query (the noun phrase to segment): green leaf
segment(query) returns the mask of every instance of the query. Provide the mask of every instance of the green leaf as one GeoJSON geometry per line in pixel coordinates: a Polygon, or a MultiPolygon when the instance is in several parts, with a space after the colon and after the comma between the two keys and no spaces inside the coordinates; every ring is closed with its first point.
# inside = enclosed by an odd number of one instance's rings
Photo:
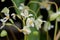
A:
{"type": "MultiPolygon", "coordinates": [[[[30,3],[29,5],[30,9],[36,12],[39,7],[39,4],[35,3],[30,3]]],[[[39,0],[29,0],[32,1],[38,1],[39,3],[39,0]]]]}
{"type": "Polygon", "coordinates": [[[18,8],[20,5],[20,3],[24,3],[25,0],[11,0],[13,3],[15,7],[16,13],[19,14],[20,12],[18,9],[18,8]]]}
{"type": "Polygon", "coordinates": [[[46,31],[45,33],[42,29],[40,32],[40,37],[41,35],[40,40],[47,40],[46,31]]]}
{"type": "Polygon", "coordinates": [[[35,28],[30,28],[31,30],[31,32],[28,36],[28,40],[39,40],[41,38],[39,37],[40,35],[39,31],[35,28]]]}
{"type": "Polygon", "coordinates": [[[13,23],[15,22],[11,19],[8,20],[12,23],[13,23]]]}
{"type": "Polygon", "coordinates": [[[6,30],[2,30],[1,34],[0,35],[2,37],[8,36],[7,35],[7,34],[6,30]]]}
{"type": "Polygon", "coordinates": [[[48,27],[52,26],[51,25],[51,23],[49,22],[45,22],[44,27],[44,31],[48,32],[46,31],[48,31],[48,27]]]}

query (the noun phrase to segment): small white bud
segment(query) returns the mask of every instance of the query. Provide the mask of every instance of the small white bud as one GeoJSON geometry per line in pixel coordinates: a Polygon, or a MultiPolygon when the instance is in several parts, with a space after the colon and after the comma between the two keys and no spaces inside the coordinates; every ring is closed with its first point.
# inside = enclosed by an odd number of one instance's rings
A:
{"type": "Polygon", "coordinates": [[[13,19],[16,19],[16,17],[15,13],[12,13],[11,15],[13,19]]]}

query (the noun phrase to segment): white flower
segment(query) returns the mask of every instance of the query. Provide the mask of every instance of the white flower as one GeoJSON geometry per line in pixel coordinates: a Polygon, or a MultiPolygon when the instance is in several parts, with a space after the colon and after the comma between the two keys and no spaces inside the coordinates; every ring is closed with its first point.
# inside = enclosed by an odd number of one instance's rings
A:
{"type": "Polygon", "coordinates": [[[26,9],[21,12],[21,16],[25,17],[26,18],[34,15],[30,14],[29,13],[27,9],[26,9]]]}
{"type": "Polygon", "coordinates": [[[43,22],[47,22],[45,21],[44,21],[38,18],[38,19],[35,20],[35,25],[38,31],[39,29],[40,27],[41,29],[41,25],[43,22]]]}
{"type": "Polygon", "coordinates": [[[16,17],[15,13],[12,13],[11,15],[13,19],[16,19],[16,17]]]}
{"type": "Polygon", "coordinates": [[[5,25],[5,23],[8,19],[8,17],[4,17],[3,19],[0,19],[1,23],[2,21],[2,26],[0,28],[1,30],[5,25]]]}
{"type": "Polygon", "coordinates": [[[1,30],[5,25],[5,23],[2,23],[2,26],[0,28],[1,30]]]}
{"type": "Polygon", "coordinates": [[[58,22],[60,22],[60,12],[58,10],[57,14],[59,15],[57,19],[58,22]]]}
{"type": "Polygon", "coordinates": [[[2,9],[4,10],[0,11],[6,15],[4,16],[8,16],[9,18],[9,9],[6,7],[2,9]]]}
{"type": "Polygon", "coordinates": [[[51,28],[55,27],[52,25],[51,24],[48,28],[48,30],[51,30],[51,28]]]}
{"type": "Polygon", "coordinates": [[[32,31],[28,28],[30,27],[24,26],[22,30],[25,35],[28,34],[32,33],[30,32],[32,31]]]}
{"type": "Polygon", "coordinates": [[[24,17],[25,18],[32,16],[34,15],[30,14],[29,13],[28,7],[26,7],[22,2],[19,7],[19,10],[21,10],[20,15],[24,17]]]}
{"type": "Polygon", "coordinates": [[[50,16],[50,21],[52,21],[59,17],[60,16],[60,12],[55,12],[57,13],[52,13],[50,16]]]}
{"type": "Polygon", "coordinates": [[[4,19],[0,19],[1,22],[5,22],[10,18],[7,17],[2,18],[4,19]]]}
{"type": "Polygon", "coordinates": [[[19,7],[19,10],[23,10],[24,8],[24,3],[21,3],[19,7]]]}
{"type": "Polygon", "coordinates": [[[34,27],[34,18],[27,18],[26,23],[27,26],[30,27],[34,27]]]}
{"type": "Polygon", "coordinates": [[[55,12],[58,14],[60,14],[60,11],[57,11],[59,12],[55,12]]]}
{"type": "Polygon", "coordinates": [[[52,30],[50,29],[54,27],[53,24],[52,26],[50,22],[45,22],[44,26],[44,30],[47,31],[48,30],[52,30]]]}

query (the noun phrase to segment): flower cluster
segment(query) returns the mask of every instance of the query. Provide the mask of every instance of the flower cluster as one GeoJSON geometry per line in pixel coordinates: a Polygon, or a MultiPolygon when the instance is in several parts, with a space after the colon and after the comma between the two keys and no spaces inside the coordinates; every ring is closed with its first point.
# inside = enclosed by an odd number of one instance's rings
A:
{"type": "MultiPolygon", "coordinates": [[[[25,34],[30,34],[31,32],[31,31],[30,27],[35,28],[37,29],[35,30],[39,30],[40,29],[43,22],[44,22],[44,29],[45,31],[49,30],[54,27],[54,26],[50,24],[50,22],[42,20],[41,16],[38,16],[36,19],[35,17],[32,13],[28,12],[30,11],[28,6],[25,6],[22,2],[19,7],[20,15],[18,16],[22,17],[23,25],[22,33],[23,32],[25,34]],[[24,19],[25,19],[25,20],[24,21],[24,19]]],[[[1,18],[0,20],[2,23],[3,24],[0,28],[1,30],[5,25],[6,22],[8,22],[6,21],[10,19],[9,12],[9,8],[6,7],[2,9],[4,10],[1,11],[2,14],[3,12],[5,16],[2,20],[1,18]]],[[[49,16],[50,19],[48,20],[52,21],[56,19],[60,14],[60,12],[56,12],[58,13],[51,13],[54,14],[49,16]]],[[[11,15],[14,20],[16,20],[16,16],[19,14],[12,13],[11,15]]]]}
{"type": "MultiPolygon", "coordinates": [[[[24,34],[30,34],[31,33],[30,27],[34,28],[34,27],[38,30],[40,29],[43,22],[45,23],[46,21],[44,21],[40,18],[40,16],[39,17],[37,17],[37,19],[36,19],[33,17],[34,15],[29,13],[29,8],[26,7],[26,6],[24,6],[24,4],[22,3],[20,4],[19,9],[21,11],[20,14],[21,16],[26,19],[25,23],[26,23],[26,25],[24,25],[23,29],[22,29],[24,34]]],[[[47,27],[47,28],[46,27],[43,27],[47,29],[48,28],[49,31],[49,28],[51,29],[52,28],[54,27],[50,25],[50,27],[47,27]],[[51,27],[51,28],[50,27],[51,27]]]]}
{"type": "MultiPolygon", "coordinates": [[[[10,19],[9,14],[9,10],[10,12],[9,8],[6,7],[2,9],[1,13],[4,13],[5,17],[1,19],[0,20],[2,22],[2,26],[0,28],[1,29],[4,27],[6,22],[10,19]]],[[[13,18],[14,20],[15,18],[15,14],[13,12],[11,15],[13,18]]]]}

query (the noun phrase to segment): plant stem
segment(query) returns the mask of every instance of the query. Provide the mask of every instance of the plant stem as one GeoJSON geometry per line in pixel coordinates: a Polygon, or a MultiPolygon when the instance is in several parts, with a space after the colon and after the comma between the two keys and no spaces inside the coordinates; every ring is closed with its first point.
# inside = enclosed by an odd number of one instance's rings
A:
{"type": "Polygon", "coordinates": [[[14,24],[12,25],[17,29],[18,29],[19,32],[21,32],[23,31],[14,24]]]}
{"type": "Polygon", "coordinates": [[[47,36],[47,40],[48,40],[49,36],[48,38],[48,31],[46,32],[47,36]]]}
{"type": "Polygon", "coordinates": [[[31,1],[26,5],[29,5],[31,3],[35,3],[40,4],[40,2],[36,1],[31,1]]]}
{"type": "Polygon", "coordinates": [[[11,0],[15,7],[16,8],[18,8],[13,0],[11,0]]]}
{"type": "Polygon", "coordinates": [[[56,3],[54,2],[47,2],[50,4],[54,4],[56,8],[56,11],[58,11],[58,7],[56,3]]]}
{"type": "Polygon", "coordinates": [[[60,36],[60,29],[56,37],[56,40],[58,40],[60,36]]]}
{"type": "Polygon", "coordinates": [[[12,23],[12,27],[13,26],[17,29],[18,29],[19,32],[22,32],[22,30],[15,25],[12,19],[10,19],[8,20],[12,23]]]}
{"type": "Polygon", "coordinates": [[[7,36],[7,40],[9,40],[8,34],[7,36]]]}
{"type": "MultiPolygon", "coordinates": [[[[25,23],[25,18],[23,18],[23,28],[26,24],[25,23]]],[[[24,40],[27,40],[27,35],[25,33],[24,38],[24,40]]]]}
{"type": "Polygon", "coordinates": [[[37,18],[37,14],[36,16],[37,12],[36,14],[33,10],[29,9],[29,11],[31,11],[34,15],[35,18],[37,18]]]}
{"type": "MultiPolygon", "coordinates": [[[[58,25],[57,27],[58,23],[56,18],[55,25],[55,29],[54,36],[54,40],[57,40],[55,39],[56,37],[57,29],[58,25]]],[[[50,4],[54,4],[56,7],[56,12],[58,12],[58,7],[56,3],[54,2],[47,2],[50,4]]]]}
{"type": "Polygon", "coordinates": [[[25,26],[25,18],[23,18],[23,26],[25,26]]]}
{"type": "Polygon", "coordinates": [[[56,18],[55,27],[54,38],[54,40],[57,40],[55,39],[56,37],[57,30],[58,26],[57,25],[58,23],[56,18]]]}
{"type": "Polygon", "coordinates": [[[24,40],[27,40],[27,35],[25,35],[24,40]]]}

